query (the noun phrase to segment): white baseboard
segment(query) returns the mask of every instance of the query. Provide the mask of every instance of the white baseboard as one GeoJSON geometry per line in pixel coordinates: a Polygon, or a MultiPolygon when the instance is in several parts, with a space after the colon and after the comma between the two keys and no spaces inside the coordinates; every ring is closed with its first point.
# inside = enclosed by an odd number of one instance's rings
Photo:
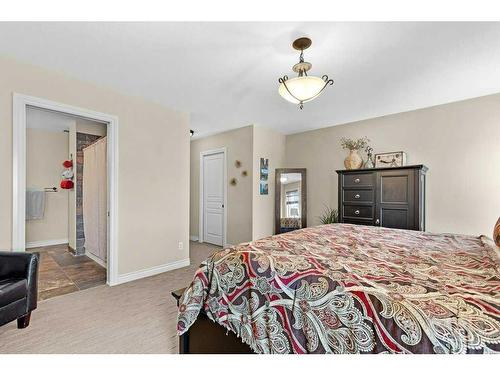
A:
{"type": "Polygon", "coordinates": [[[186,267],[190,265],[190,259],[189,258],[173,262],[163,265],[153,267],[149,268],[124,274],[118,275],[117,282],[113,285],[116,285],[147,277],[155,275],[180,268],[186,267]]]}
{"type": "Polygon", "coordinates": [[[195,241],[195,242],[199,241],[199,237],[197,236],[190,236],[190,241],[195,241]]]}
{"type": "Polygon", "coordinates": [[[63,244],[68,244],[70,240],[66,239],[47,240],[41,241],[35,241],[26,243],[25,247],[28,248],[33,248],[47,246],[51,246],[63,244]]]}

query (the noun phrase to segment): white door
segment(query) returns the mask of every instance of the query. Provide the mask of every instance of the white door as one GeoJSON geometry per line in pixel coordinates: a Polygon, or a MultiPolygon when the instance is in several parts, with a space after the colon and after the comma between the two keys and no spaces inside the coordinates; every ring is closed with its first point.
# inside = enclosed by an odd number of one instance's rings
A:
{"type": "Polygon", "coordinates": [[[203,156],[203,233],[203,241],[213,244],[223,246],[224,226],[224,153],[218,153],[203,156]]]}

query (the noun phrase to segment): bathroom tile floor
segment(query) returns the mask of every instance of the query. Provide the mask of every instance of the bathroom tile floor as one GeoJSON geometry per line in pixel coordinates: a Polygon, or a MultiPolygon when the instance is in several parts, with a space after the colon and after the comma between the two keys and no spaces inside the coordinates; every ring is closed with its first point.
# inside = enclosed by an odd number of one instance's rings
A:
{"type": "Polygon", "coordinates": [[[38,291],[38,300],[44,300],[61,295],[106,284],[106,269],[86,256],[75,256],[70,253],[67,245],[60,245],[41,247],[30,249],[29,252],[38,252],[40,256],[38,291]]]}

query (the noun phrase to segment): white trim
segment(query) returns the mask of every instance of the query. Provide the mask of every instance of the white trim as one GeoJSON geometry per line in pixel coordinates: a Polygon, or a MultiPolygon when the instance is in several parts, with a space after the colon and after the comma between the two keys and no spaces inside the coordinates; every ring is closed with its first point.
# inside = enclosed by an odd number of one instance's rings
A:
{"type": "Polygon", "coordinates": [[[107,124],[108,180],[108,218],[109,232],[107,281],[108,285],[116,285],[118,278],[118,177],[118,132],[119,122],[118,117],[94,111],[35,97],[13,93],[13,201],[12,224],[12,251],[25,251],[25,200],[26,178],[26,112],[27,106],[31,106],[64,113],[102,122],[107,124]]]}
{"type": "Polygon", "coordinates": [[[14,94],[13,97],[13,182],[12,240],[12,251],[24,251],[25,239],[25,199],[26,177],[26,105],[18,94],[14,94]]]}
{"type": "Polygon", "coordinates": [[[155,266],[150,268],[119,275],[116,284],[120,284],[143,278],[153,276],[162,273],[180,268],[186,267],[190,265],[190,258],[185,259],[173,262],[158,266],[155,266]]]}
{"type": "Polygon", "coordinates": [[[107,266],[106,262],[99,258],[93,254],[89,252],[86,251],[84,255],[86,256],[101,266],[105,268],[107,267],[107,266]]]}
{"type": "Polygon", "coordinates": [[[203,179],[204,171],[204,166],[203,159],[205,156],[222,153],[223,155],[223,182],[224,190],[223,188],[224,198],[223,223],[223,242],[222,246],[225,247],[227,246],[227,211],[228,207],[227,202],[227,151],[226,147],[210,150],[200,152],[200,167],[199,190],[199,242],[202,243],[204,242],[203,234],[204,220],[204,206],[203,197],[204,177],[203,179]]]}
{"type": "Polygon", "coordinates": [[[67,238],[65,239],[43,240],[39,241],[35,241],[26,243],[26,248],[34,248],[38,247],[51,246],[63,244],[68,244],[69,242],[67,238]]]}
{"type": "Polygon", "coordinates": [[[192,236],[190,236],[190,241],[194,241],[195,242],[199,241],[199,237],[194,235],[192,236]]]}

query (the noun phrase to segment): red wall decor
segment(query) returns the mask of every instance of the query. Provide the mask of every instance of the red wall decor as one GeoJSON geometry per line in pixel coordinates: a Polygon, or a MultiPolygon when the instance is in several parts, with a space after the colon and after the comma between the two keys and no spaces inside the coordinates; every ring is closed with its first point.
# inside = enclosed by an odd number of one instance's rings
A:
{"type": "Polygon", "coordinates": [[[74,175],[73,172],[73,161],[71,160],[65,160],[62,164],[65,169],[63,170],[62,174],[62,178],[60,186],[63,189],[72,189],[74,188],[74,184],[72,180],[74,175]]]}
{"type": "Polygon", "coordinates": [[[63,189],[71,189],[75,186],[74,185],[73,181],[69,180],[62,180],[60,184],[60,187],[63,189]]]}

